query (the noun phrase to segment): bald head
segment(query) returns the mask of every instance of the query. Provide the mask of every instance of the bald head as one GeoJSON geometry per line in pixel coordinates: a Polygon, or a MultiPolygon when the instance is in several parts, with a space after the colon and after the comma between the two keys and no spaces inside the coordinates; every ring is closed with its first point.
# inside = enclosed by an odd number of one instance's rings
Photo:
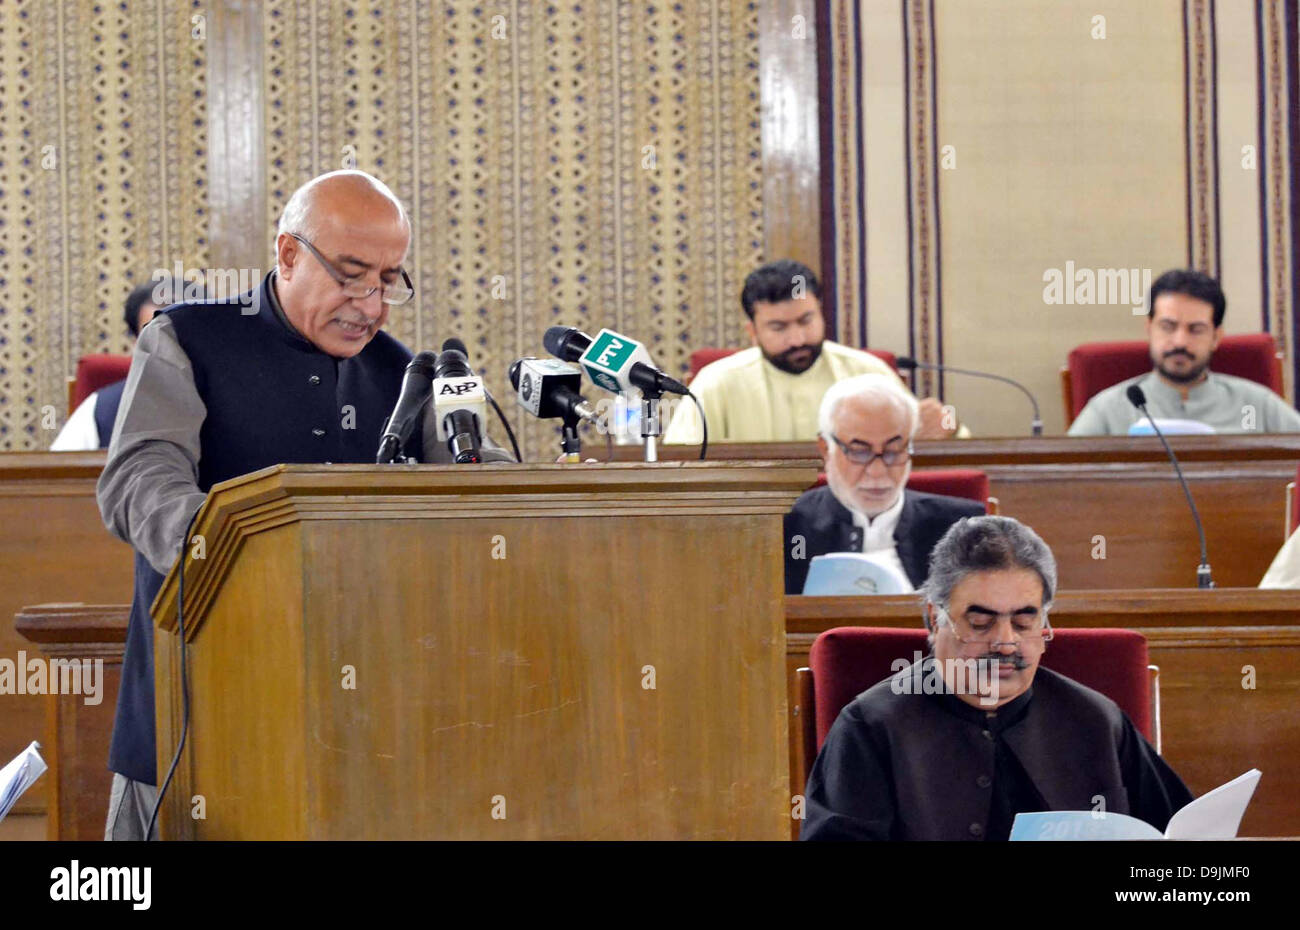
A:
{"type": "Polygon", "coordinates": [[[411,225],[404,206],[382,181],[363,171],[349,169],[326,173],[310,180],[297,189],[290,198],[280,217],[277,234],[295,233],[314,242],[324,224],[340,216],[375,215],[379,218],[397,218],[409,237],[411,225]]]}

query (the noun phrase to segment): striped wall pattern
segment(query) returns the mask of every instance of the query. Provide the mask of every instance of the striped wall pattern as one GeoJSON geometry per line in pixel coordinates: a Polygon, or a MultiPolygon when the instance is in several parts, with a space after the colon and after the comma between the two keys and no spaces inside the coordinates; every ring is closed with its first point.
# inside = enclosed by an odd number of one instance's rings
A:
{"type": "MultiPolygon", "coordinates": [[[[462,338],[497,397],[507,398],[507,367],[517,356],[542,353],[541,334],[552,324],[618,328],[643,341],[662,368],[685,373],[691,349],[735,342],[739,329],[738,293],[744,277],[762,258],[762,151],[759,119],[758,2],[723,0],[706,4],[411,2],[400,0],[151,0],[97,4],[84,0],[18,0],[0,6],[0,450],[45,449],[56,430],[43,428],[43,409],[65,419],[65,381],[82,353],[128,349],[119,315],[128,289],[158,266],[262,272],[272,267],[274,220],[296,186],[320,172],[351,165],[377,174],[406,202],[415,222],[409,264],[418,300],[391,315],[389,329],[414,350],[439,347],[450,335],[462,338]],[[221,247],[216,247],[208,204],[221,205],[221,247]],[[256,115],[233,126],[229,115],[242,99],[256,115]],[[221,190],[206,191],[215,151],[221,190]],[[213,100],[230,101],[227,112],[208,112],[213,100]],[[43,169],[42,153],[49,144],[57,158],[43,169]]],[[[528,459],[558,455],[558,439],[550,427],[533,421],[521,431],[528,459]]],[[[592,434],[589,451],[603,456],[603,438],[592,434]]],[[[504,405],[516,426],[526,423],[512,403],[504,405]]]]}
{"type": "Polygon", "coordinates": [[[82,353],[126,351],[130,345],[122,318],[124,298],[135,284],[149,280],[153,270],[180,261],[188,267],[206,267],[206,26],[202,3],[167,0],[98,4],[80,0],[18,1],[0,5],[0,300],[0,452],[45,449],[66,418],[66,381],[82,353]]]}
{"type": "MultiPolygon", "coordinates": [[[[393,313],[387,328],[413,349],[437,349],[450,335],[461,338],[498,399],[508,397],[507,369],[515,357],[544,354],[540,337],[551,324],[615,328],[643,341],[661,368],[684,373],[693,348],[734,340],[740,314],[737,297],[743,277],[760,259],[762,236],[757,4],[738,0],[686,5],[615,3],[548,5],[515,0],[500,4],[263,0],[267,211],[249,231],[270,255],[275,219],[294,187],[317,173],[351,165],[379,175],[409,205],[415,224],[409,263],[418,299],[393,313]]],[[[524,416],[512,403],[502,404],[520,432],[527,459],[559,455],[557,430],[524,416]]],[[[592,432],[588,452],[604,457],[603,438],[592,432]]]]}
{"type": "MultiPolygon", "coordinates": [[[[834,281],[838,335],[845,342],[907,352],[932,362],[1006,369],[1031,384],[1044,406],[1049,432],[1062,429],[1057,373],[1070,347],[1084,341],[1143,338],[1141,326],[1124,308],[1045,308],[1039,276],[1052,266],[1166,268],[1191,265],[1220,276],[1229,298],[1228,332],[1271,331],[1287,361],[1287,395],[1294,400],[1298,280],[1293,192],[1297,158],[1296,0],[1163,0],[1103,9],[1084,3],[1035,4],[1013,0],[973,7],[946,0],[823,0],[817,13],[829,23],[822,140],[832,155],[822,189],[833,221],[823,239],[824,266],[834,281]]],[[[1014,402],[963,379],[918,379],[917,389],[978,410],[984,422],[967,421],[982,435],[1018,434],[1022,417],[1014,402]]]]}

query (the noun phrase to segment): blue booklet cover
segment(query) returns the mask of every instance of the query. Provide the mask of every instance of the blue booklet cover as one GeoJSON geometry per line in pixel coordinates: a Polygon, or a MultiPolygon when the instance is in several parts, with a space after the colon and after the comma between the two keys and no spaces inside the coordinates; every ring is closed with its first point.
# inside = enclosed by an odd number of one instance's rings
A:
{"type": "Polygon", "coordinates": [[[808,595],[834,595],[845,596],[878,595],[908,593],[913,589],[908,580],[901,572],[868,554],[843,552],[817,556],[812,559],[802,594],[808,595]]]}

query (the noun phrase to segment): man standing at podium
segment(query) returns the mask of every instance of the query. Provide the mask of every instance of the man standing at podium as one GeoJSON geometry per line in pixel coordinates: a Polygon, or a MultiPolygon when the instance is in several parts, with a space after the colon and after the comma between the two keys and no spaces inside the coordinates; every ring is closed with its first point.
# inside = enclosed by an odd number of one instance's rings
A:
{"type": "MultiPolygon", "coordinates": [[[[292,195],[281,216],[276,241],[276,266],[257,289],[234,299],[183,303],[165,309],[141,335],[134,354],[105,467],[98,484],[98,503],[108,529],[135,548],[135,586],[109,761],[114,776],[105,839],[144,839],[157,796],[151,604],[182,547],[190,522],[213,484],[278,463],[372,463],[384,422],[395,405],[410,352],[382,330],[391,306],[409,303],[414,289],[403,266],[410,240],[411,223],[401,203],[383,183],[362,171],[337,171],[311,180],[292,195]]],[[[405,451],[426,462],[450,462],[448,451],[437,439],[430,406],[405,451]]],[[[509,458],[497,449],[484,448],[485,458],[509,458]]]]}

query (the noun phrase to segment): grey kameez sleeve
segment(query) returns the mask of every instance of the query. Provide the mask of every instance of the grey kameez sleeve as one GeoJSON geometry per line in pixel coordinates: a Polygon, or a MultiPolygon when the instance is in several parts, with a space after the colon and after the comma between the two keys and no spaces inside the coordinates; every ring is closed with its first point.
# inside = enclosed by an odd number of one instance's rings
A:
{"type": "Polygon", "coordinates": [[[1102,436],[1111,434],[1103,414],[1093,398],[1081,411],[1079,415],[1071,424],[1067,431],[1067,435],[1072,437],[1085,436],[1102,436]]]}
{"type": "Polygon", "coordinates": [[[197,486],[201,428],[207,411],[195,387],[191,362],[177,341],[170,319],[159,315],[143,329],[135,348],[105,466],[96,487],[101,516],[111,533],[132,545],[159,572],[165,575],[176,560],[188,522],[207,496],[197,486]]]}

